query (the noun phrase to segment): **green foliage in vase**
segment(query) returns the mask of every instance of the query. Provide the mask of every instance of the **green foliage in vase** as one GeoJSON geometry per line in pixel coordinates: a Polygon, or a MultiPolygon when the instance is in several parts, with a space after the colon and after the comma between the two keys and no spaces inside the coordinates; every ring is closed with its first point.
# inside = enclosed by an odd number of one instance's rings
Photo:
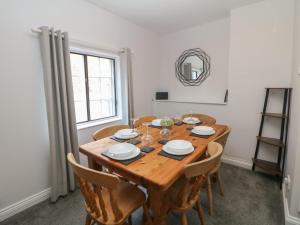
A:
{"type": "Polygon", "coordinates": [[[165,127],[169,127],[174,125],[174,121],[172,119],[166,118],[168,119],[162,119],[161,122],[161,126],[165,127]]]}

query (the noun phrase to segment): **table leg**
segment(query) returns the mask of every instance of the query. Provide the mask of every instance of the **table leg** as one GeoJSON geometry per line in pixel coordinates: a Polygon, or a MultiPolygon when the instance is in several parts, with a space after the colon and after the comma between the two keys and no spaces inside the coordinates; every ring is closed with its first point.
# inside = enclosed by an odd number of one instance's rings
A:
{"type": "Polygon", "coordinates": [[[102,166],[93,159],[90,157],[88,157],[88,167],[92,169],[102,171],[102,166]]]}
{"type": "Polygon", "coordinates": [[[168,196],[166,192],[165,191],[149,190],[149,205],[151,213],[153,217],[153,224],[156,225],[167,225],[167,215],[170,208],[167,197],[168,196]]]}

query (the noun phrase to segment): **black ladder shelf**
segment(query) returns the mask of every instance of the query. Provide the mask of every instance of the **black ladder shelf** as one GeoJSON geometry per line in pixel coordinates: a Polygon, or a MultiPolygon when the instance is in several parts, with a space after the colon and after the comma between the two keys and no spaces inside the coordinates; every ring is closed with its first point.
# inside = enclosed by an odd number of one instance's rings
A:
{"type": "Polygon", "coordinates": [[[281,184],[283,177],[285,160],[286,156],[287,148],[288,128],[289,124],[290,104],[292,88],[266,88],[266,93],[261,120],[259,131],[257,138],[257,141],[255,153],[253,160],[253,164],[252,168],[253,172],[257,166],[259,168],[264,172],[271,175],[277,176],[279,179],[279,183],[281,184]],[[277,118],[281,119],[281,125],[280,138],[276,138],[266,137],[262,136],[264,121],[265,117],[270,117],[277,118]],[[282,90],[284,94],[282,113],[272,113],[266,112],[268,103],[269,95],[271,90],[282,90]],[[264,160],[258,158],[259,147],[261,142],[271,145],[278,148],[277,157],[277,162],[272,162],[264,160]]]}

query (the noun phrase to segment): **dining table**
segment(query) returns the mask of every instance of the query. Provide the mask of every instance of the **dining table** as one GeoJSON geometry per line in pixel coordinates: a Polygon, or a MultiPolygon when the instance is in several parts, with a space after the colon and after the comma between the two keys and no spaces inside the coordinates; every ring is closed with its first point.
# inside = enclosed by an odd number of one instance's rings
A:
{"type": "MultiPolygon", "coordinates": [[[[150,145],[155,149],[149,153],[145,153],[142,157],[126,166],[121,162],[112,159],[102,154],[106,151],[113,145],[118,144],[119,142],[108,137],[82,145],[80,147],[80,152],[88,157],[88,164],[90,168],[99,170],[103,167],[125,179],[143,187],[147,190],[149,207],[155,225],[167,225],[167,215],[170,209],[168,202],[168,192],[170,188],[179,177],[183,175],[184,166],[200,159],[205,154],[208,143],[214,140],[226,130],[227,125],[215,124],[210,126],[216,131],[213,135],[205,137],[206,136],[196,136],[191,133],[191,125],[185,124],[181,124],[179,125],[173,125],[171,129],[171,133],[168,140],[172,140],[181,139],[189,141],[193,144],[195,150],[191,153],[178,160],[166,156],[161,153],[163,145],[159,142],[163,139],[160,134],[161,127],[149,127],[148,130],[149,134],[153,137],[153,143],[150,145]]],[[[139,133],[144,134],[147,128],[143,126],[136,129],[139,133]]],[[[136,147],[141,147],[142,143],[138,143],[136,147]]],[[[142,136],[138,136],[136,139],[140,140],[142,136]]]]}

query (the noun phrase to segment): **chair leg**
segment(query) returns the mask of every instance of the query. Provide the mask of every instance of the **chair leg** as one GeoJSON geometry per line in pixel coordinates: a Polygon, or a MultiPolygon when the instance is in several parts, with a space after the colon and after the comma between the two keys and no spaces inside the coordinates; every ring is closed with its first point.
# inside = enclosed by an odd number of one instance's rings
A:
{"type": "Polygon", "coordinates": [[[128,218],[128,224],[131,225],[132,225],[132,216],[131,214],[128,218]]]}
{"type": "Polygon", "coordinates": [[[184,211],[183,213],[182,211],[181,216],[181,224],[184,225],[188,225],[187,217],[184,211]]]}
{"type": "Polygon", "coordinates": [[[209,215],[212,215],[213,213],[213,199],[212,192],[211,179],[209,175],[207,177],[207,195],[208,201],[209,215]]]}
{"type": "Polygon", "coordinates": [[[92,219],[92,218],[88,213],[86,216],[86,220],[85,225],[91,225],[92,219]]]}
{"type": "Polygon", "coordinates": [[[217,183],[219,191],[222,197],[223,195],[224,197],[224,192],[222,183],[220,174],[219,169],[216,173],[217,183]]]}
{"type": "Polygon", "coordinates": [[[196,203],[196,207],[198,214],[201,224],[201,225],[205,225],[204,216],[204,212],[200,202],[200,199],[198,199],[196,203]]]}
{"type": "Polygon", "coordinates": [[[149,210],[146,202],[143,206],[143,224],[147,225],[151,225],[153,224],[152,221],[151,214],[150,216],[149,210]]]}

